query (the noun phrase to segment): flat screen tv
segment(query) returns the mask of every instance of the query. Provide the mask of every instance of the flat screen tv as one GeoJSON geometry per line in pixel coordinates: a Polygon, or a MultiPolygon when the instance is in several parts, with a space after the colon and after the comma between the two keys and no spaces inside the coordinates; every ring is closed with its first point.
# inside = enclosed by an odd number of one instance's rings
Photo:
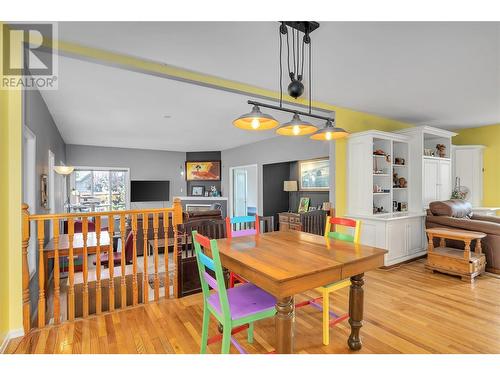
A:
{"type": "Polygon", "coordinates": [[[131,181],[131,202],[139,202],[162,201],[170,201],[169,181],[157,181],[159,180],[151,181],[138,180],[136,181],[131,181]]]}

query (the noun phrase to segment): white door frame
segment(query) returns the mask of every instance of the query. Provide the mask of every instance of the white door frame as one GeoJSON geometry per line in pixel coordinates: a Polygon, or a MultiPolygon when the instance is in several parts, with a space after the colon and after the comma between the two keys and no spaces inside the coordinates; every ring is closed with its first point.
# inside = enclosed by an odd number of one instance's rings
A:
{"type": "MultiPolygon", "coordinates": [[[[36,214],[36,191],[39,185],[36,179],[36,135],[26,126],[24,126],[23,137],[26,142],[26,146],[23,152],[24,167],[23,174],[23,200],[29,207],[30,214],[36,214]]],[[[36,269],[36,237],[32,235],[28,247],[28,267],[30,278],[31,279],[35,273],[36,269]]],[[[30,233],[36,233],[36,224],[34,221],[30,221],[30,233]]]]}
{"type": "MultiPolygon", "coordinates": [[[[258,172],[258,164],[251,164],[249,165],[245,165],[230,167],[229,170],[229,184],[228,215],[231,216],[233,212],[233,172],[236,169],[247,168],[252,167],[256,168],[257,176],[255,185],[255,189],[257,196],[257,201],[258,202],[259,202],[259,195],[258,172]]],[[[257,203],[257,214],[259,214],[258,211],[258,204],[259,203],[257,203]]],[[[248,183],[248,178],[247,180],[247,185],[248,183]]],[[[247,191],[248,189],[248,184],[247,186],[247,191]]]]}

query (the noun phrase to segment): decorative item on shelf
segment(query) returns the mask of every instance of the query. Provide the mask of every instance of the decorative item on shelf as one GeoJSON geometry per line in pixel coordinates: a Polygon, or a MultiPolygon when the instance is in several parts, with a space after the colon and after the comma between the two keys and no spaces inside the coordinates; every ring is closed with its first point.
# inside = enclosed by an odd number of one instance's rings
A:
{"type": "Polygon", "coordinates": [[[404,177],[400,177],[398,180],[398,187],[401,188],[407,188],[407,181],[404,177]]]}
{"type": "Polygon", "coordinates": [[[186,161],[186,181],[219,181],[221,178],[221,161],[186,161]]]}
{"type": "Polygon", "coordinates": [[[41,207],[46,208],[48,208],[48,188],[47,190],[48,182],[48,178],[46,174],[42,174],[40,177],[40,203],[41,207]]]}
{"type": "Polygon", "coordinates": [[[330,211],[332,207],[332,203],[330,202],[323,202],[322,206],[322,210],[326,211],[330,211]]]}
{"type": "Polygon", "coordinates": [[[308,212],[308,210],[310,202],[310,198],[306,197],[301,197],[299,202],[298,213],[303,213],[308,212]]]}
{"type": "Polygon", "coordinates": [[[376,175],[381,175],[386,174],[386,170],[384,169],[377,169],[372,172],[376,175]]]}
{"type": "Polygon", "coordinates": [[[424,148],[424,156],[433,156],[433,150],[428,148],[424,148]]]}
{"type": "Polygon", "coordinates": [[[194,196],[203,196],[205,192],[205,187],[203,186],[191,186],[191,195],[194,196]]]}
{"type": "Polygon", "coordinates": [[[204,194],[205,197],[209,197],[209,192],[207,191],[205,191],[204,194]]]}
{"type": "Polygon", "coordinates": [[[322,204],[318,204],[316,207],[316,210],[322,210],[322,204]]]}
{"type": "Polygon", "coordinates": [[[383,206],[377,207],[378,206],[374,206],[373,209],[373,214],[378,214],[387,213],[387,211],[385,211],[383,206]]]}
{"type": "Polygon", "coordinates": [[[384,188],[382,190],[383,193],[390,193],[390,189],[384,188]]]}
{"type": "Polygon", "coordinates": [[[444,158],[446,157],[446,146],[443,144],[437,144],[436,146],[437,154],[439,157],[444,158]]]}
{"type": "Polygon", "coordinates": [[[319,27],[319,23],[312,21],[281,21],[279,28],[279,45],[280,93],[279,106],[248,100],[248,104],[253,105],[252,111],[239,117],[233,121],[234,126],[247,130],[263,130],[272,129],[280,124],[271,116],[260,111],[261,107],[294,114],[292,120],[282,125],[275,132],[280,135],[291,136],[311,135],[310,139],[328,141],[347,137],[349,133],[345,130],[335,126],[334,112],[331,116],[325,116],[312,113],[311,76],[312,76],[311,39],[310,34],[319,27]],[[308,112],[283,107],[283,55],[282,50],[284,41],[287,53],[285,65],[288,69],[288,76],[290,80],[287,92],[291,97],[297,99],[304,93],[304,64],[306,57],[306,51],[308,51],[308,63],[309,105],[308,112]],[[321,130],[315,125],[300,119],[300,116],[304,116],[327,121],[321,130]]]}
{"type": "Polygon", "coordinates": [[[318,209],[314,206],[310,206],[308,210],[308,212],[316,211],[318,209]]]}
{"type": "Polygon", "coordinates": [[[393,187],[399,187],[399,180],[398,173],[394,172],[393,173],[393,187]]]}
{"type": "Polygon", "coordinates": [[[219,197],[220,195],[220,194],[217,189],[216,186],[210,186],[210,189],[209,196],[214,197],[219,197]]]}
{"type": "Polygon", "coordinates": [[[408,203],[406,202],[401,202],[401,210],[399,210],[404,212],[408,211],[408,203]]]}
{"type": "Polygon", "coordinates": [[[377,149],[373,151],[373,155],[380,156],[385,156],[386,154],[384,150],[380,149],[377,149]]]}
{"type": "Polygon", "coordinates": [[[324,158],[322,159],[299,161],[300,190],[315,191],[328,191],[330,184],[330,169],[329,167],[330,163],[328,158],[324,158]]]}
{"type": "Polygon", "coordinates": [[[373,187],[373,191],[374,193],[378,193],[382,192],[382,188],[378,185],[376,183],[373,187]]]}
{"type": "Polygon", "coordinates": [[[395,160],[395,165],[405,165],[405,159],[400,157],[396,157],[395,160]]]}
{"type": "Polygon", "coordinates": [[[397,201],[393,201],[393,212],[398,211],[398,203],[397,201]]]}

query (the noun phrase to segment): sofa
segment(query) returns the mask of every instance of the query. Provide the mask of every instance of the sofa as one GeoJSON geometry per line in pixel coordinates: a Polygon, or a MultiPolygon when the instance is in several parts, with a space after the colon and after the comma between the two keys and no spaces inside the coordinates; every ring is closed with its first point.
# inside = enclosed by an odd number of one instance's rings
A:
{"type": "MultiPolygon", "coordinates": [[[[487,235],[481,242],[483,252],[486,258],[486,271],[498,274],[500,274],[500,217],[474,214],[470,203],[466,201],[455,199],[450,200],[431,202],[427,211],[426,222],[426,228],[434,228],[438,227],[445,228],[482,232],[487,235]]],[[[464,243],[459,241],[447,241],[447,246],[462,249],[464,248],[464,243]]],[[[434,245],[438,246],[439,239],[434,239],[434,245]]],[[[471,245],[472,250],[475,245],[474,240],[471,245]]]]}

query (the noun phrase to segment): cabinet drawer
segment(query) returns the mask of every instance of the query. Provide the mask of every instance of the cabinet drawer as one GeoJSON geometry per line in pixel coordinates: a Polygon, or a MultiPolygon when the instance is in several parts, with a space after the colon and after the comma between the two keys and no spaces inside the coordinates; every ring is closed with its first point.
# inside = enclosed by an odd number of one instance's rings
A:
{"type": "Polygon", "coordinates": [[[293,230],[301,231],[302,229],[300,224],[290,224],[289,227],[292,231],[293,230]]]}
{"type": "Polygon", "coordinates": [[[280,223],[283,222],[289,222],[289,216],[287,215],[279,215],[279,219],[280,223]]]}

